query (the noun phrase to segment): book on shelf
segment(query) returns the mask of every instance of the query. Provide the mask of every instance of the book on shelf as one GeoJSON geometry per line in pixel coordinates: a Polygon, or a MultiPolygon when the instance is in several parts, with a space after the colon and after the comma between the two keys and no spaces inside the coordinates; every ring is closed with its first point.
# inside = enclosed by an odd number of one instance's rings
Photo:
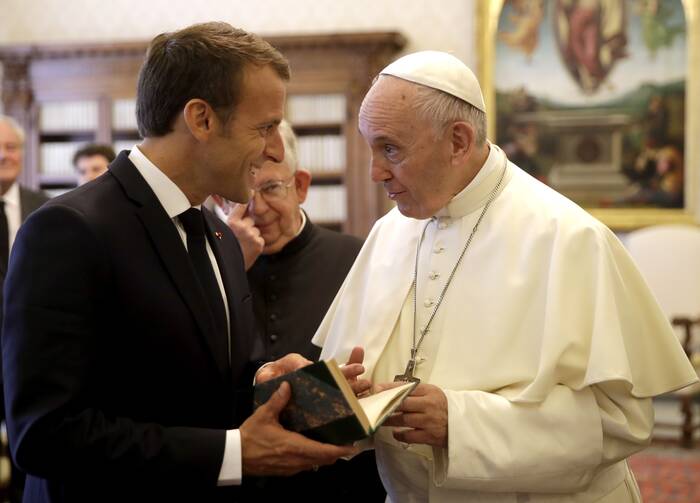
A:
{"type": "Polygon", "coordinates": [[[331,123],[344,123],[346,120],[346,100],[344,94],[309,94],[305,95],[290,95],[287,100],[287,116],[293,125],[298,124],[331,123]]]}
{"type": "Polygon", "coordinates": [[[112,106],[112,128],[119,131],[128,130],[137,130],[136,111],[136,101],[133,97],[128,99],[118,99],[113,101],[112,106]]]}
{"type": "Polygon", "coordinates": [[[278,388],[283,381],[289,382],[291,389],[290,401],[280,414],[279,421],[288,430],[298,432],[312,439],[337,445],[348,444],[372,435],[412,391],[417,383],[408,383],[360,398],[356,397],[336,361],[332,359],[327,361],[320,361],[266,382],[256,384],[254,391],[254,403],[256,408],[265,403],[278,388]]]}
{"type": "Polygon", "coordinates": [[[328,185],[316,186],[312,185],[309,189],[306,200],[302,206],[312,220],[316,222],[344,222],[347,218],[347,191],[345,186],[341,185],[328,185]]]}
{"type": "Polygon", "coordinates": [[[340,174],[345,170],[346,154],[345,137],[338,135],[305,135],[297,138],[298,165],[312,172],[312,174],[335,173],[340,174]]]}
{"type": "Polygon", "coordinates": [[[83,146],[84,142],[45,142],[40,145],[39,154],[40,161],[39,170],[42,175],[61,177],[75,177],[74,167],[72,162],[73,156],[77,150],[83,146]]]}
{"type": "Polygon", "coordinates": [[[69,132],[91,131],[97,128],[98,124],[98,102],[93,100],[84,101],[46,102],[42,104],[40,108],[39,123],[40,130],[42,134],[69,132]]]}

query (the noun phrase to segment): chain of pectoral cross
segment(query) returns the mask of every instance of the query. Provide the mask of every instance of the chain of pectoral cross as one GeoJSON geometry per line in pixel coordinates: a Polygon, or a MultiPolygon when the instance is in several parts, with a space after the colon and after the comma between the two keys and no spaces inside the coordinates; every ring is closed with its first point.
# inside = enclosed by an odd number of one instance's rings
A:
{"type": "Polygon", "coordinates": [[[425,326],[420,330],[421,334],[417,342],[416,341],[417,295],[417,282],[420,251],[423,240],[428,227],[432,220],[428,221],[424,227],[418,242],[416,254],[412,287],[413,295],[413,331],[412,346],[410,351],[411,355],[403,374],[399,374],[394,377],[394,381],[420,382],[419,378],[415,377],[414,373],[417,365],[423,361],[418,359],[418,351],[425,337],[429,331],[430,326],[437,312],[454,277],[456,272],[466,253],[479,226],[492,202],[494,201],[503,181],[507,166],[507,159],[504,154],[504,164],[501,175],[498,182],[489,195],[488,199],[483,208],[449,276],[444,285],[439,297],[425,326]]]}

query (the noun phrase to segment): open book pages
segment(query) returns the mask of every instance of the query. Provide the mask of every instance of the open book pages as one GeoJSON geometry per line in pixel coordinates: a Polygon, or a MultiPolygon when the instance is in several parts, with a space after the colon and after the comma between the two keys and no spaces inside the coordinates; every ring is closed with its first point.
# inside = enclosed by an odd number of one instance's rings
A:
{"type": "Polygon", "coordinates": [[[416,385],[414,382],[408,382],[400,386],[382,391],[359,399],[359,402],[366,416],[371,429],[370,431],[375,431],[394,410],[399,406],[406,396],[408,396],[416,385]]]}

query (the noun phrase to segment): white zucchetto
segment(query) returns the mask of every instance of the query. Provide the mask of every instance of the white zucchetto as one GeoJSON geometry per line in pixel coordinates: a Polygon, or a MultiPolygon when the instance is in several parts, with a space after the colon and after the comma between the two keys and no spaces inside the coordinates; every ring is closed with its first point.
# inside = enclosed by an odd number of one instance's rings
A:
{"type": "Polygon", "coordinates": [[[485,106],[479,82],[474,74],[462,61],[450,54],[438,51],[421,51],[404,56],[390,64],[380,72],[380,75],[389,75],[429,87],[443,91],[464,101],[485,112],[485,106]]]}

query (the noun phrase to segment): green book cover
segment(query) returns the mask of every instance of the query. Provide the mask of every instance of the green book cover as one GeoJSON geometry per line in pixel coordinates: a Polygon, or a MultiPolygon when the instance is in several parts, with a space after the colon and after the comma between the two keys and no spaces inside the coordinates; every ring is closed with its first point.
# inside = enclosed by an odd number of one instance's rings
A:
{"type": "Polygon", "coordinates": [[[366,399],[357,399],[338,366],[334,360],[317,362],[293,372],[263,383],[256,384],[254,392],[254,403],[256,408],[267,401],[283,381],[289,381],[292,393],[289,403],[281,413],[279,419],[282,426],[291,431],[295,431],[315,440],[338,445],[351,443],[371,435],[413,389],[416,383],[408,383],[398,388],[394,388],[369,397],[372,405],[368,407],[362,407],[366,399]]]}

